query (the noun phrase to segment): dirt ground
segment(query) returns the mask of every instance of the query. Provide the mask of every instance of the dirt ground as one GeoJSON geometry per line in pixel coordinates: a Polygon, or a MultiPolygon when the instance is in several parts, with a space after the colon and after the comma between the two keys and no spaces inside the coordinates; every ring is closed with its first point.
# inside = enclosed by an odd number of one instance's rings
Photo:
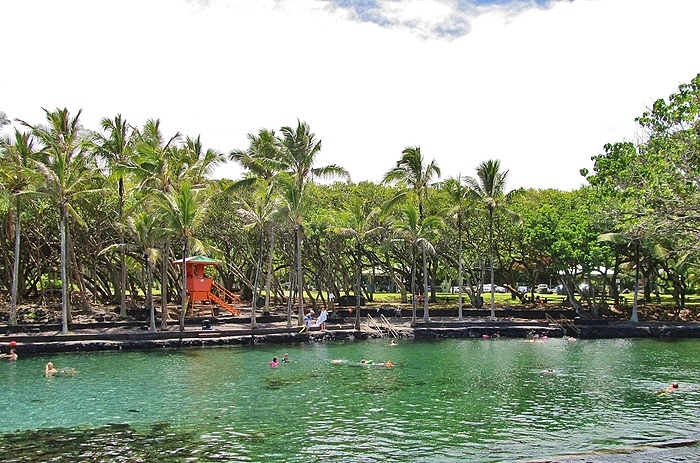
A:
{"type": "MultiPolygon", "coordinates": [[[[682,309],[675,307],[650,304],[640,304],[638,308],[639,319],[645,321],[694,322],[700,322],[700,307],[692,306],[682,309]]],[[[61,309],[59,303],[43,306],[37,303],[19,305],[17,317],[18,324],[61,324],[61,309]]],[[[103,323],[113,321],[119,321],[118,306],[93,304],[89,310],[76,306],[72,310],[72,323],[103,323]]],[[[602,309],[599,313],[600,317],[610,319],[628,320],[631,314],[631,307],[625,306],[618,309],[612,308],[602,309]]],[[[130,307],[127,311],[127,320],[138,321],[147,321],[149,315],[146,309],[130,307]]],[[[9,305],[5,302],[0,302],[0,320],[7,321],[9,314],[9,305]]],[[[169,307],[169,319],[176,321],[179,315],[177,306],[173,305],[169,307]]],[[[535,307],[531,305],[524,305],[518,308],[525,309],[529,307],[541,310],[549,306],[540,304],[535,307]]],[[[448,308],[443,304],[431,304],[431,308],[448,308]]],[[[559,304],[550,306],[553,309],[560,309],[559,304]]],[[[159,320],[159,307],[157,307],[156,316],[159,320]]],[[[244,305],[243,310],[249,307],[244,305]]]]}

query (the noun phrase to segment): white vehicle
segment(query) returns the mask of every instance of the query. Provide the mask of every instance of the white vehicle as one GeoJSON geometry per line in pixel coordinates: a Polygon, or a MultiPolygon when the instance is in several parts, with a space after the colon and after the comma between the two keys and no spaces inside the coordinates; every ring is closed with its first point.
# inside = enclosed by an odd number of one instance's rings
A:
{"type": "MultiPolygon", "coordinates": [[[[506,293],[507,291],[505,287],[496,285],[495,287],[494,285],[494,292],[497,293],[506,293]]],[[[483,293],[490,293],[491,291],[491,284],[484,284],[483,287],[483,293]]]]}

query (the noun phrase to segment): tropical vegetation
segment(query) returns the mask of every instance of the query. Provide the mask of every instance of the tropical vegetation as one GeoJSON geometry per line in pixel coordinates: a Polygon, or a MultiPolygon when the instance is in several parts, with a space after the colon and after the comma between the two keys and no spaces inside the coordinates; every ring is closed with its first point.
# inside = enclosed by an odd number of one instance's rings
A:
{"type": "MultiPolygon", "coordinates": [[[[455,307],[462,318],[463,297],[473,307],[482,308],[485,285],[490,295],[490,313],[495,317],[495,286],[502,285],[523,302],[534,299],[538,283],[556,288],[582,316],[597,316],[624,303],[625,291],[634,294],[635,321],[637,302],[649,303],[665,294],[672,298],[674,312],[686,309],[688,296],[700,288],[700,74],[668,98],[659,100],[638,118],[639,136],[637,142],[611,141],[593,160],[592,170],[581,169],[584,185],[572,191],[507,189],[508,169],[495,159],[464,161],[464,175],[443,179],[437,161],[427,162],[419,146],[407,146],[383,175],[382,182],[353,182],[342,165],[323,165],[321,141],[306,122],[249,135],[249,146],[232,149],[228,154],[205,148],[201,139],[177,133],[165,137],[157,118],[135,127],[120,115],[104,118],[96,131],[83,127],[80,113],[63,108],[45,111],[45,121],[25,121],[0,112],[0,216],[4,225],[0,234],[0,297],[7,305],[7,324],[18,324],[18,305],[30,302],[40,307],[59,306],[62,331],[68,332],[73,313],[97,303],[114,306],[116,316],[126,317],[131,309],[148,313],[149,329],[165,328],[174,305],[181,330],[186,312],[186,273],[172,263],[199,252],[224,262],[216,268],[217,278],[265,314],[274,306],[286,307],[290,327],[294,310],[301,325],[306,306],[331,305],[345,298],[355,305],[358,326],[361,301],[372,301],[379,291],[394,291],[411,307],[414,324],[418,305],[422,301],[424,321],[430,321],[429,305],[436,300],[438,289],[459,294],[455,307]],[[225,161],[236,162],[245,170],[240,179],[212,180],[213,169],[225,161]]],[[[256,310],[252,310],[251,327],[256,325],[256,310]]]]}

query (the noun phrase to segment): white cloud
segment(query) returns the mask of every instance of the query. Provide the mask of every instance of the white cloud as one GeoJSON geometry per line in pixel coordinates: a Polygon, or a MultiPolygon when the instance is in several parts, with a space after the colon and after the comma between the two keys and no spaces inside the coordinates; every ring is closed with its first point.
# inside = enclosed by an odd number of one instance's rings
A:
{"type": "MultiPolygon", "coordinates": [[[[224,151],[247,146],[246,134],[306,120],[323,143],[320,164],[337,163],[349,169],[354,181],[379,179],[394,164],[405,146],[419,145],[427,159],[435,158],[446,176],[471,175],[480,161],[498,157],[510,172],[509,186],[575,188],[582,182],[577,170],[590,166],[590,157],[601,152],[603,144],[635,137],[634,119],[657,98],[666,97],[700,71],[695,51],[694,20],[700,12],[700,3],[683,1],[585,0],[552,3],[548,8],[514,5],[458,7],[460,2],[434,0],[376,1],[361,11],[335,8],[321,0],[211,0],[203,1],[163,0],[114,2],[27,0],[0,4],[6,46],[3,72],[0,76],[0,111],[33,122],[42,122],[42,108],[67,107],[74,112],[83,107],[83,124],[96,129],[99,118],[120,113],[139,126],[149,117],[160,117],[166,133],[202,134],[203,143],[224,151]],[[445,38],[432,32],[449,28],[451,23],[461,25],[461,32],[445,38]]],[[[218,175],[237,176],[240,171],[232,165],[220,170],[218,175]]]]}

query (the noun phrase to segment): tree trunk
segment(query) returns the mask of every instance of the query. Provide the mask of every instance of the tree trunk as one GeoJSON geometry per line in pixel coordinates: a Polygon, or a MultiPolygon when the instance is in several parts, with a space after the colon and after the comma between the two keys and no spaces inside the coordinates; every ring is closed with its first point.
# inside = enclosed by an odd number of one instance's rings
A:
{"type": "Polygon", "coordinates": [[[69,291],[67,265],[68,266],[66,236],[67,230],[67,210],[64,204],[60,204],[60,267],[62,294],[62,301],[61,305],[62,313],[62,334],[68,334],[69,308],[69,291]]]}
{"type": "Polygon", "coordinates": [[[424,280],[424,314],[423,318],[425,323],[429,323],[430,320],[429,315],[429,301],[427,288],[428,286],[428,276],[427,269],[426,252],[424,247],[420,247],[422,248],[422,260],[424,280]]]}
{"type": "Polygon", "coordinates": [[[185,326],[185,317],[189,301],[187,299],[187,279],[186,264],[185,260],[187,256],[188,250],[187,240],[185,239],[183,246],[183,250],[181,270],[182,281],[181,298],[181,309],[179,323],[179,328],[180,332],[184,332],[185,326]]]}
{"type": "Polygon", "coordinates": [[[167,320],[168,316],[167,312],[168,296],[168,277],[169,253],[170,251],[169,242],[167,238],[163,244],[163,253],[161,259],[161,330],[167,330],[167,320]]]}
{"type": "Polygon", "coordinates": [[[263,253],[263,238],[264,230],[262,224],[261,225],[259,235],[259,253],[254,281],[251,314],[251,329],[257,328],[256,318],[256,314],[258,298],[259,293],[258,290],[258,283],[260,271],[262,265],[263,253]]]}
{"type": "Polygon", "coordinates": [[[267,265],[267,270],[265,288],[266,292],[265,301],[265,305],[263,311],[264,314],[269,314],[270,310],[270,297],[273,267],[274,240],[275,237],[274,232],[274,228],[270,225],[269,234],[269,241],[270,243],[268,260],[267,265]]]}
{"type": "Polygon", "coordinates": [[[297,226],[295,229],[296,239],[296,262],[298,286],[297,290],[298,292],[298,327],[303,325],[304,310],[303,301],[303,282],[302,259],[302,252],[301,248],[302,244],[301,235],[301,227],[297,226]]]}
{"type": "Polygon", "coordinates": [[[458,320],[463,320],[463,275],[462,252],[462,244],[463,246],[462,237],[462,218],[460,213],[458,216],[458,320]]]}
{"type": "Polygon", "coordinates": [[[119,193],[118,214],[120,222],[119,233],[120,265],[120,309],[119,318],[127,318],[126,297],[127,272],[126,265],[126,258],[125,241],[123,229],[124,180],[120,176],[118,186],[119,193]]]}
{"type": "Polygon", "coordinates": [[[146,268],[147,290],[147,295],[146,302],[149,309],[149,332],[155,332],[156,329],[155,324],[155,310],[153,300],[153,283],[152,266],[150,258],[146,255],[146,268]]]}
{"type": "Polygon", "coordinates": [[[361,253],[361,244],[358,238],[356,247],[357,251],[357,263],[356,286],[356,304],[355,325],[355,329],[359,331],[361,328],[361,319],[360,315],[361,307],[361,274],[362,270],[361,253]]]}
{"type": "Polygon", "coordinates": [[[15,198],[16,204],[15,224],[14,237],[14,251],[13,272],[11,290],[11,298],[8,325],[13,326],[17,324],[17,309],[19,285],[18,284],[19,277],[20,245],[20,241],[21,237],[20,232],[21,223],[20,216],[20,208],[21,204],[19,195],[15,198]]]}
{"type": "Polygon", "coordinates": [[[289,287],[289,292],[287,298],[287,329],[292,327],[291,319],[292,303],[294,288],[295,276],[295,269],[294,262],[296,258],[293,258],[290,266],[289,287]]]}
{"type": "Polygon", "coordinates": [[[639,251],[639,242],[637,239],[635,242],[635,278],[634,297],[633,301],[632,314],[630,320],[633,322],[638,322],[638,311],[639,277],[640,272],[639,251]]]}
{"type": "Polygon", "coordinates": [[[491,312],[490,321],[496,321],[495,312],[495,294],[494,269],[493,246],[493,212],[489,209],[489,249],[490,271],[490,290],[490,302],[491,312]]]}
{"type": "Polygon", "coordinates": [[[412,309],[412,314],[411,327],[416,327],[417,323],[417,310],[416,303],[417,305],[416,285],[415,283],[416,265],[415,245],[412,244],[412,259],[411,282],[411,287],[412,309]]]}

